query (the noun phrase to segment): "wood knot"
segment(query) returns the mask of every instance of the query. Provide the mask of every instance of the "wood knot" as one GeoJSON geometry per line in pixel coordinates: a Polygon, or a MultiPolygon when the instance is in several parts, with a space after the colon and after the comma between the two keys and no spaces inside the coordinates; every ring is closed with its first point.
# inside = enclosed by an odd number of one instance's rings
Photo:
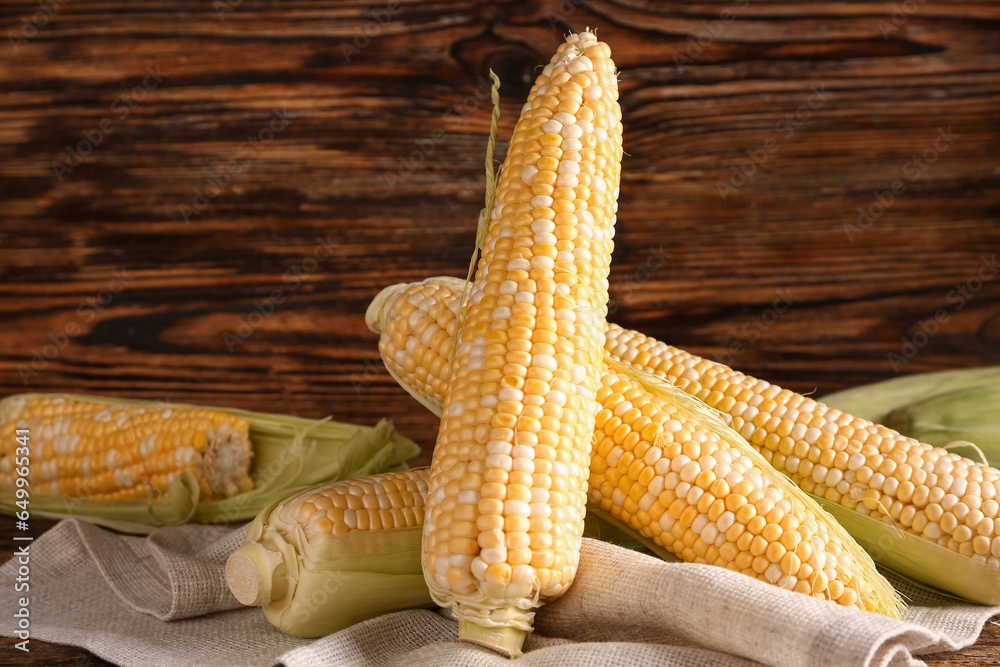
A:
{"type": "Polygon", "coordinates": [[[547,62],[547,59],[525,44],[506,40],[491,34],[484,34],[455,43],[452,54],[469,76],[475,79],[489,81],[489,73],[491,69],[500,78],[501,84],[500,95],[507,100],[526,100],[537,74],[537,69],[547,62]]]}

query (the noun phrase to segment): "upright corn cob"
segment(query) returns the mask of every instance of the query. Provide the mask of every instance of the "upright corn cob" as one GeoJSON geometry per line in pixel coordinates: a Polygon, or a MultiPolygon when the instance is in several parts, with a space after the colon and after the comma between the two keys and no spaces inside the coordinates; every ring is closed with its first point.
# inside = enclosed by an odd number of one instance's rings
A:
{"type": "MultiPolygon", "coordinates": [[[[656,395],[622,372],[603,368],[589,485],[589,501],[682,560],[718,565],[804,594],[894,615],[895,603],[891,588],[850,538],[807,497],[766,466],[759,464],[674,398],[656,395]]],[[[381,335],[380,350],[391,373],[429,408],[440,413],[441,392],[457,319],[458,299],[464,281],[452,279],[430,279],[424,282],[387,288],[375,299],[366,316],[370,328],[381,335]]]]}
{"type": "Polygon", "coordinates": [[[19,429],[27,430],[31,449],[28,479],[34,492],[101,500],[145,498],[151,486],[165,492],[172,479],[184,471],[192,473],[197,480],[204,498],[223,498],[250,490],[253,486],[249,474],[251,454],[247,421],[222,412],[205,409],[173,408],[159,409],[68,400],[56,397],[20,397],[0,403],[0,490],[14,489],[16,450],[15,432],[19,429]]]}
{"type": "Polygon", "coordinates": [[[569,35],[537,79],[515,127],[496,192],[496,201],[456,346],[432,468],[424,533],[423,568],[433,598],[458,617],[460,638],[489,646],[507,655],[517,655],[531,625],[534,607],[567,591],[578,565],[598,378],[595,371],[600,362],[621,155],[621,112],[617,102],[617,80],[609,48],[589,32],[569,35]]]}
{"type": "MultiPolygon", "coordinates": [[[[671,381],[675,386],[732,418],[732,427],[747,439],[778,470],[789,476],[800,488],[862,514],[890,522],[897,527],[980,562],[1000,569],[1000,470],[914,440],[885,427],[830,408],[818,402],[686,352],[639,333],[611,324],[606,331],[605,358],[622,362],[671,381]]],[[[369,309],[368,326],[384,332],[379,346],[388,369],[411,393],[427,395],[432,403],[440,400],[441,375],[448,367],[435,359],[450,350],[458,299],[465,281],[437,277],[421,283],[393,286],[383,291],[369,309]]]]}

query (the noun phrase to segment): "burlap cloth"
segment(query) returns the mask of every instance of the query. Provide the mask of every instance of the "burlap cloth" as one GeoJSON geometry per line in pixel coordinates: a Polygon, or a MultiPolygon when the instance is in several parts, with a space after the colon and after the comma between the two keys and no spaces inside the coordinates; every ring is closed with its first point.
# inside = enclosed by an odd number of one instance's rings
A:
{"type": "MultiPolygon", "coordinates": [[[[202,526],[165,527],[146,538],[121,536],[77,520],[65,520],[30,544],[29,593],[15,593],[16,558],[0,568],[0,635],[13,636],[17,598],[30,597],[31,638],[79,646],[120,665],[286,665],[290,667],[326,665],[499,666],[512,664],[487,650],[457,643],[457,624],[441,612],[414,610],[379,617],[318,640],[297,639],[272,628],[259,608],[243,608],[229,592],[224,579],[225,558],[240,544],[246,531],[202,526]]],[[[1000,609],[960,603],[925,591],[900,580],[892,581],[912,602],[904,622],[837,606],[779,589],[723,569],[701,565],[669,563],[588,538],[584,543],[578,577],[568,594],[540,610],[520,665],[589,665],[738,666],[763,664],[787,667],[924,664],[914,655],[959,648],[974,643],[984,623],[1000,609]]]]}

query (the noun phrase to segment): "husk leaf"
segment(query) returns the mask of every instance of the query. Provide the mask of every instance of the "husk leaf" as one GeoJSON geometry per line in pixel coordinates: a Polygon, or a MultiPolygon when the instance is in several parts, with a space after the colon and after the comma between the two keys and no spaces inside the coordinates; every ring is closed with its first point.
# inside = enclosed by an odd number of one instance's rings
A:
{"type": "Polygon", "coordinates": [[[831,513],[871,556],[876,562],[913,583],[950,597],[987,605],[1000,605],[1000,575],[995,568],[945,548],[928,540],[821,498],[816,498],[817,502],[831,513]]]}
{"type": "Polygon", "coordinates": [[[1000,383],[950,391],[914,402],[893,410],[886,416],[885,425],[922,442],[936,446],[944,446],[957,441],[973,443],[978,446],[979,451],[969,451],[967,446],[957,453],[980,461],[982,456],[994,467],[1000,460],[1000,383]]]}
{"type": "MultiPolygon", "coordinates": [[[[374,428],[326,420],[317,420],[219,407],[212,408],[247,420],[254,457],[250,473],[254,483],[254,490],[225,499],[202,501],[197,481],[188,473],[180,474],[169,486],[166,498],[151,488],[146,500],[101,501],[35,493],[30,495],[31,516],[55,519],[73,516],[122,532],[146,534],[161,526],[188,523],[224,523],[250,520],[270,503],[300,489],[327,482],[366,476],[378,472],[404,468],[403,462],[419,453],[418,445],[394,431],[391,422],[382,419],[374,428]]],[[[188,408],[200,406],[74,394],[18,394],[0,400],[0,415],[15,400],[43,396],[110,405],[132,405],[165,408],[188,408]]],[[[0,493],[0,512],[12,514],[18,510],[13,493],[0,493]]]]}
{"type": "Polygon", "coordinates": [[[818,399],[825,404],[855,416],[867,419],[878,424],[885,424],[891,412],[904,406],[952,391],[984,386],[1000,384],[1000,366],[984,367],[907,375],[830,394],[818,399]]]}

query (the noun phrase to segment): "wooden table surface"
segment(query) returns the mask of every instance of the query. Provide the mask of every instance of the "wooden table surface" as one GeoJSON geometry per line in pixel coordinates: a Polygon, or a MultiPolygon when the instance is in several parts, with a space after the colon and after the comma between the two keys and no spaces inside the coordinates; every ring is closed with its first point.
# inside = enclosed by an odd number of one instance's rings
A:
{"type": "MultiPolygon", "coordinates": [[[[419,462],[427,463],[437,424],[379,366],[375,337],[364,327],[363,310],[382,286],[437,275],[465,275],[483,196],[483,159],[489,116],[484,78],[491,67],[503,80],[499,138],[508,137],[535,73],[567,31],[597,26],[619,65],[626,147],[611,288],[613,321],[799,391],[821,394],[903,373],[1000,363],[1000,292],[995,253],[1000,245],[1000,7],[990,2],[644,2],[592,0],[481,3],[462,1],[155,2],[0,1],[0,115],[0,280],[0,392],[71,391],[232,406],[372,424],[385,415],[425,448],[419,462]]],[[[1000,663],[1000,631],[988,624],[977,646],[927,661],[941,666],[1000,663]]],[[[104,664],[79,649],[35,643],[18,664],[104,664]]],[[[12,521],[0,518],[0,555],[12,553],[12,521]]]]}

